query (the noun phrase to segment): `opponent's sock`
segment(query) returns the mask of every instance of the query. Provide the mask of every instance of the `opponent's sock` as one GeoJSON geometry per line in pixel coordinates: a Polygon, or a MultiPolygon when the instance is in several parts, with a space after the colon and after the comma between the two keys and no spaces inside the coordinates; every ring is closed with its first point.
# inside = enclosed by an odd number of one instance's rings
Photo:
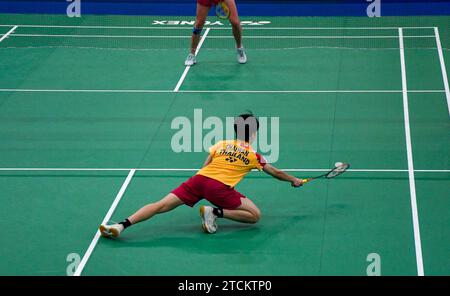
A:
{"type": "Polygon", "coordinates": [[[223,209],[219,208],[213,208],[213,214],[217,216],[219,218],[223,218],[223,209]]]}
{"type": "Polygon", "coordinates": [[[133,224],[127,219],[125,219],[125,220],[119,223],[119,224],[123,225],[124,229],[125,229],[133,224]]]}

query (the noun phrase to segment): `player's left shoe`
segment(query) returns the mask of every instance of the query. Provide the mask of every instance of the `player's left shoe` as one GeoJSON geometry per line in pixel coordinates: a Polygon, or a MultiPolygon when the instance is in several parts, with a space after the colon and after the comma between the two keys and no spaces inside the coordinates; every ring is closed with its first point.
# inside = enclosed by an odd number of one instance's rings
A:
{"type": "Polygon", "coordinates": [[[185,66],[192,66],[196,64],[197,63],[196,58],[196,56],[194,54],[190,53],[187,57],[185,61],[185,66]]]}
{"type": "Polygon", "coordinates": [[[244,64],[247,63],[247,57],[245,53],[245,51],[243,47],[237,49],[237,57],[238,61],[240,64],[244,64]]]}
{"type": "Polygon", "coordinates": [[[216,221],[217,217],[213,212],[213,207],[209,206],[201,206],[200,209],[200,215],[202,219],[202,227],[204,231],[204,232],[209,233],[211,234],[216,232],[218,227],[216,221]]]}
{"type": "Polygon", "coordinates": [[[118,223],[110,225],[104,224],[100,225],[99,228],[100,232],[103,237],[113,238],[117,238],[124,229],[124,226],[121,224],[116,224],[118,223]]]}

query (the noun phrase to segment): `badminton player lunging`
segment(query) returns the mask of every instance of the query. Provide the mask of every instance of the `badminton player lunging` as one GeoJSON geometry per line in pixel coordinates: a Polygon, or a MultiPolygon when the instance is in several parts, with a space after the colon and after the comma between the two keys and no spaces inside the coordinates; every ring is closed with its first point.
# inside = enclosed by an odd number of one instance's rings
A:
{"type": "Polygon", "coordinates": [[[263,157],[254,151],[250,145],[255,138],[259,127],[259,121],[251,114],[242,114],[235,119],[234,126],[236,138],[232,140],[220,141],[210,148],[210,152],[202,168],[193,176],[159,201],[146,205],[120,223],[109,225],[100,225],[100,231],[103,237],[118,237],[125,228],[153,217],[154,215],[170,211],[183,204],[193,207],[200,200],[205,199],[215,206],[200,206],[200,212],[203,230],[208,233],[215,233],[218,227],[216,222],[216,218],[224,218],[245,223],[257,223],[261,216],[260,211],[256,205],[248,198],[233,188],[253,169],[261,170],[279,180],[290,182],[293,187],[303,186],[303,181],[280,170],[267,163],[263,157]]]}
{"type": "MultiPolygon", "coordinates": [[[[210,10],[211,6],[218,4],[221,0],[197,0],[196,21],[193,30],[191,42],[191,52],[187,57],[185,61],[185,66],[193,66],[196,62],[196,58],[195,53],[200,40],[200,36],[207,17],[210,10]]],[[[245,53],[244,49],[242,45],[242,29],[239,18],[236,4],[234,0],[223,0],[227,5],[230,11],[229,20],[231,24],[232,28],[233,35],[236,43],[237,53],[237,59],[240,64],[245,64],[247,61],[247,57],[245,53]]]]}

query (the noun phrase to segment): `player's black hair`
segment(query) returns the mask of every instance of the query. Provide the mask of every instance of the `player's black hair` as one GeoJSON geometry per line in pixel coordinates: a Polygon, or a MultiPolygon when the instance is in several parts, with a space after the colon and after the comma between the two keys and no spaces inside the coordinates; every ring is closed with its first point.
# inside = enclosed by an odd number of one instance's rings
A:
{"type": "Polygon", "coordinates": [[[249,142],[251,136],[259,130],[259,122],[257,118],[250,112],[252,111],[248,111],[248,113],[242,114],[237,116],[234,121],[234,127],[235,135],[238,140],[249,142]]]}

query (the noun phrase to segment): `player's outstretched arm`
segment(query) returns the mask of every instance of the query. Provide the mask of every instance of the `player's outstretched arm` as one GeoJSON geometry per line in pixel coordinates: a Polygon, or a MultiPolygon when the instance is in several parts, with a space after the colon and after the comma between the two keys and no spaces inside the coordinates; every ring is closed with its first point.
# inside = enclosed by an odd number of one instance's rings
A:
{"type": "Polygon", "coordinates": [[[293,187],[299,187],[303,185],[303,183],[302,179],[300,179],[288,174],[285,172],[269,164],[266,164],[263,169],[266,173],[279,180],[284,181],[290,182],[293,187]]]}

